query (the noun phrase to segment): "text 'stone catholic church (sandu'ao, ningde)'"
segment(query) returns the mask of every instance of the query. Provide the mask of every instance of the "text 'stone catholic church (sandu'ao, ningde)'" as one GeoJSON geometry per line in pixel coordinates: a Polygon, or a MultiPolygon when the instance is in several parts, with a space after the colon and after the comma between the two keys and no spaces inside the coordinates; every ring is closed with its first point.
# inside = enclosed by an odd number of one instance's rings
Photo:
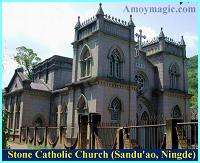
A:
{"type": "Polygon", "coordinates": [[[101,117],[101,122],[126,124],[131,121],[144,120],[150,120],[156,117],[164,120],[171,117],[182,118],[186,121],[190,121],[189,104],[190,95],[188,93],[188,86],[186,68],[186,46],[182,36],[179,43],[165,36],[162,27],[158,37],[149,42],[141,42],[144,37],[141,30],[135,34],[135,25],[131,16],[129,22],[114,18],[104,14],[101,4],[95,16],[81,23],[79,17],[75,29],[75,35],[73,44],[73,59],[56,55],[34,66],[33,73],[33,81],[29,80],[24,73],[22,68],[17,68],[5,92],[5,108],[10,112],[8,120],[8,127],[12,129],[17,134],[22,126],[78,126],[78,114],[100,113],[101,117]]]}

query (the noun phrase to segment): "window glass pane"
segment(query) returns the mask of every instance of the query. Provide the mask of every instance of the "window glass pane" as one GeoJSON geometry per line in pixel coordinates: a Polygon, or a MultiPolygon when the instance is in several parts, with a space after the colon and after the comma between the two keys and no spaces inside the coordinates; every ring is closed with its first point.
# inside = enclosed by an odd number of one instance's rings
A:
{"type": "Polygon", "coordinates": [[[178,85],[178,73],[177,66],[176,65],[172,65],[170,68],[169,72],[170,80],[170,88],[175,89],[177,89],[178,85]]]}
{"type": "Polygon", "coordinates": [[[111,108],[111,120],[118,121],[120,120],[121,104],[121,103],[118,98],[116,98],[112,101],[111,108]]]}
{"type": "Polygon", "coordinates": [[[81,63],[81,77],[87,76],[86,75],[86,63],[87,62],[83,61],[81,63]]]}
{"type": "Polygon", "coordinates": [[[90,60],[88,60],[87,63],[87,76],[91,75],[90,74],[90,60]]]}
{"type": "Polygon", "coordinates": [[[138,85],[138,89],[139,91],[144,89],[145,85],[145,81],[143,77],[144,76],[138,75],[135,76],[135,81],[138,85]]]}

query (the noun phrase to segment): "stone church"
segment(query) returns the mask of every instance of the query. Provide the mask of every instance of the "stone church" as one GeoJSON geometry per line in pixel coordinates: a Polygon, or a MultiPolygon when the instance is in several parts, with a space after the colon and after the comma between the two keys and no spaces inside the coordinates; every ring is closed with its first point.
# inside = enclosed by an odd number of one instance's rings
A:
{"type": "Polygon", "coordinates": [[[191,96],[188,92],[188,83],[186,69],[186,45],[182,36],[180,42],[176,42],[172,39],[165,36],[162,27],[159,36],[150,41],[144,42],[145,37],[140,29],[139,33],[135,33],[135,26],[131,15],[128,22],[104,14],[101,3],[95,16],[81,23],[79,16],[75,29],[73,45],[73,59],[56,55],[34,66],[33,71],[33,81],[29,80],[25,74],[22,68],[16,69],[14,74],[4,94],[5,100],[5,109],[9,111],[8,126],[17,135],[20,131],[20,127],[29,126],[67,126],[74,127],[78,126],[78,114],[100,113],[101,117],[101,122],[126,124],[131,121],[150,120],[156,117],[164,120],[168,118],[179,117],[186,121],[190,121],[189,100],[191,96]]]}

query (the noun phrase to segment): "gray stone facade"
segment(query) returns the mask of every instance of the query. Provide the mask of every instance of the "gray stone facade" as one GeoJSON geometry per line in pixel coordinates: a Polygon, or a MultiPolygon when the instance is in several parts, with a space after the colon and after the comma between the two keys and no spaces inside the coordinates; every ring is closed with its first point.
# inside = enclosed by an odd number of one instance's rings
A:
{"type": "MultiPolygon", "coordinates": [[[[188,89],[186,67],[186,46],[182,36],[180,43],[178,43],[165,36],[162,28],[159,36],[151,41],[146,43],[135,40],[135,25],[132,20],[132,15],[128,22],[105,15],[100,4],[98,11],[95,16],[81,23],[79,17],[75,29],[75,37],[72,44],[74,52],[73,59],[59,56],[54,56],[36,65],[33,70],[33,81],[30,81],[24,74],[22,69],[17,69],[9,85],[6,89],[5,98],[6,98],[5,107],[10,113],[8,121],[8,125],[15,133],[18,132],[21,126],[65,126],[74,127],[78,126],[78,114],[101,113],[101,122],[125,124],[132,121],[157,119],[159,122],[171,117],[182,118],[186,121],[190,121],[189,106],[189,100],[191,96],[188,93],[188,89]]],[[[141,35],[137,34],[138,38],[142,39],[141,35]]]]}

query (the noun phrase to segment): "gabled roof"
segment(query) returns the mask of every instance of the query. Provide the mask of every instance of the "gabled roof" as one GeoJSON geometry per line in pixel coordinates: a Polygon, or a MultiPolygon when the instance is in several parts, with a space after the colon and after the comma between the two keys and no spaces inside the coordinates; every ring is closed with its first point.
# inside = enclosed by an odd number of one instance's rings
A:
{"type": "Polygon", "coordinates": [[[22,72],[24,72],[23,68],[17,68],[15,71],[15,72],[8,86],[9,87],[4,88],[6,89],[6,92],[10,92],[9,91],[13,83],[17,76],[18,76],[20,80],[22,83],[26,81],[29,82],[31,82],[27,76],[22,72]]]}
{"type": "Polygon", "coordinates": [[[37,69],[37,68],[46,64],[49,63],[56,62],[54,61],[69,63],[67,64],[72,64],[73,63],[73,59],[68,57],[61,56],[57,55],[53,55],[52,57],[48,58],[45,60],[41,62],[36,65],[33,66],[33,70],[37,69]]]}
{"type": "Polygon", "coordinates": [[[38,83],[32,82],[31,81],[23,72],[24,72],[23,69],[24,68],[20,68],[16,69],[14,74],[8,86],[8,87],[5,88],[7,94],[8,93],[10,92],[14,82],[17,77],[18,77],[18,78],[22,85],[22,88],[24,88],[24,86],[26,87],[27,85],[30,89],[34,90],[43,91],[49,92],[51,91],[45,83],[41,81],[41,82],[38,83]],[[26,84],[26,86],[25,85],[26,84]]]}

